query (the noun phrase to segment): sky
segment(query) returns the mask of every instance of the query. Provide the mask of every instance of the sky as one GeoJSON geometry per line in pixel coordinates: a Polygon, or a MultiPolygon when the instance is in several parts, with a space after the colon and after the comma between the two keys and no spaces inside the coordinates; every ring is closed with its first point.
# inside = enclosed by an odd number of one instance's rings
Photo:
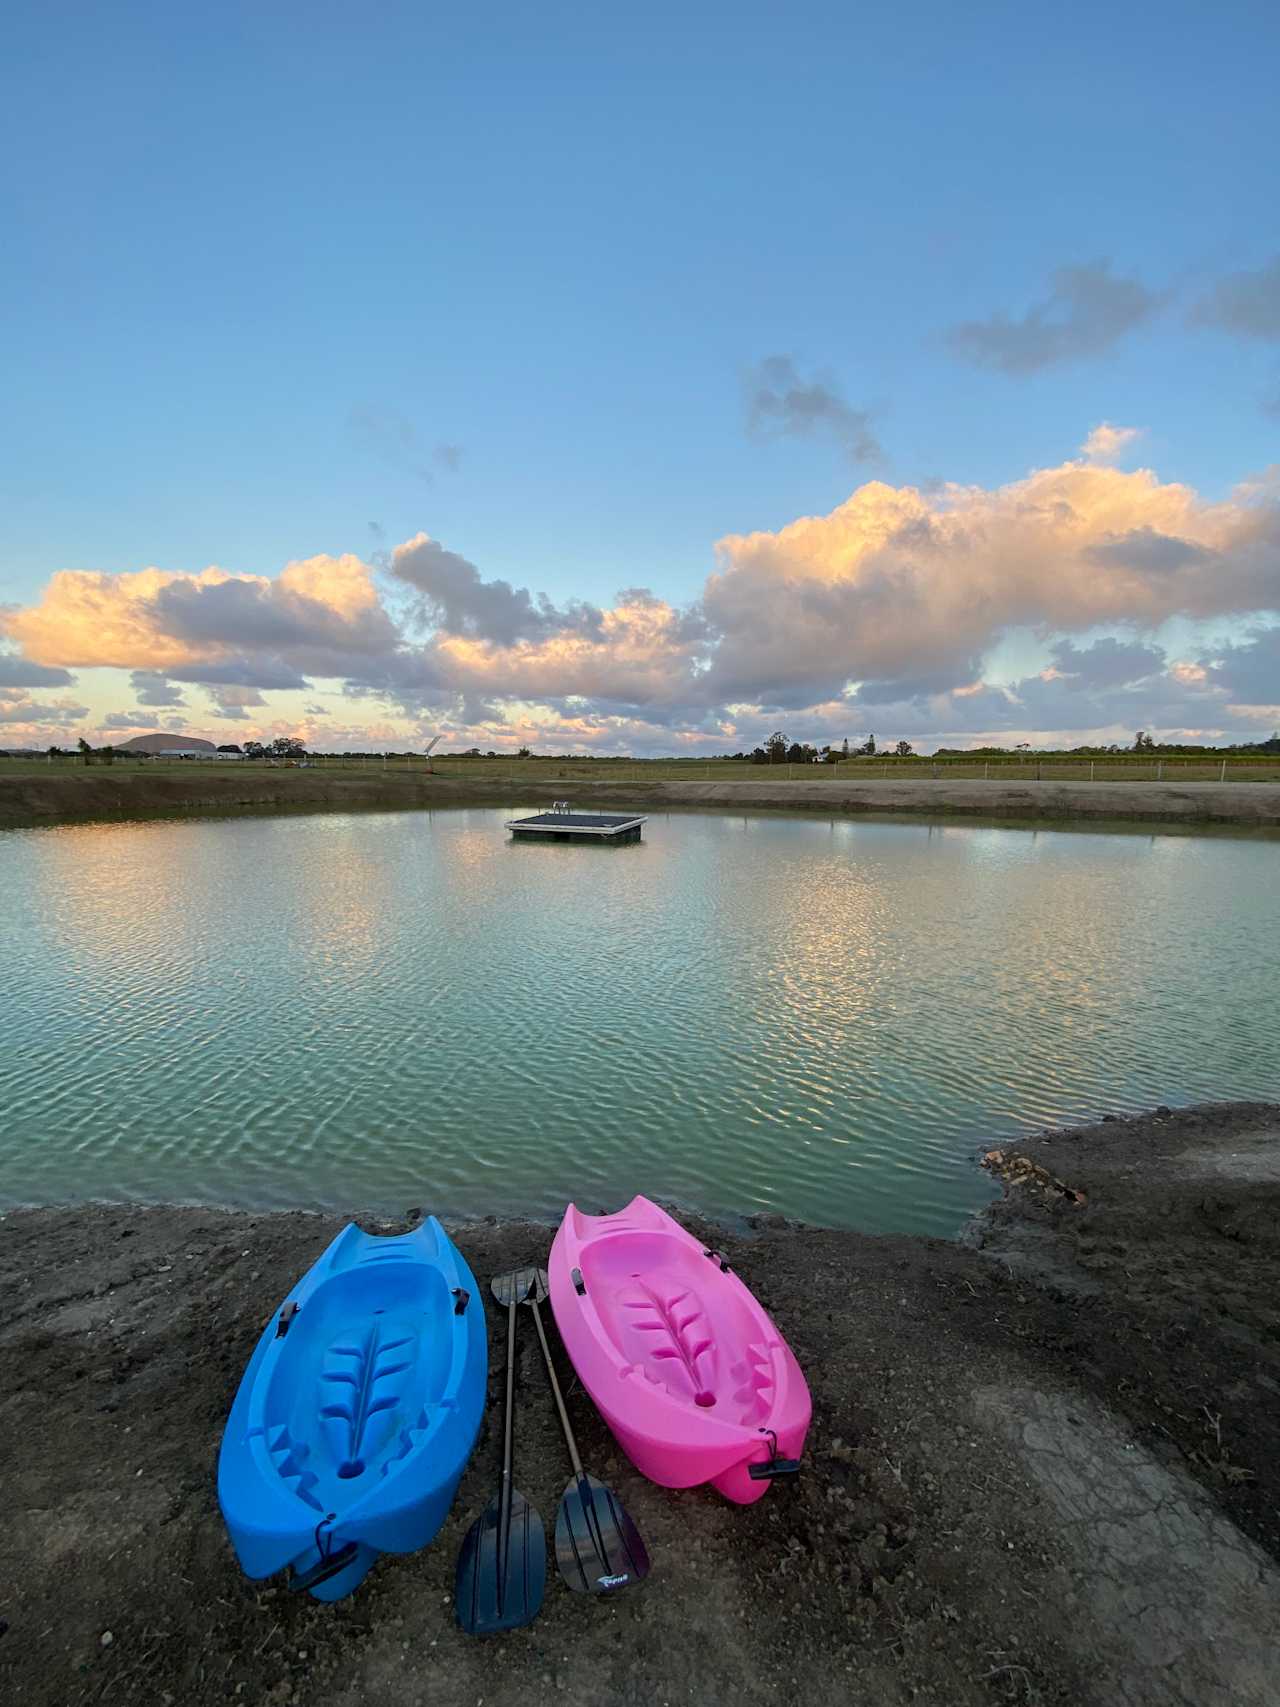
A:
{"type": "Polygon", "coordinates": [[[157,728],[226,742],[296,733],[317,749],[423,747],[650,754],[748,751],[777,729],[811,742],[908,739],[918,748],[1159,740],[1265,739],[1280,723],[1280,109],[1280,10],[1272,3],[987,4],[593,5],[225,4],[215,7],[11,3],[0,58],[0,383],[0,748],[117,741],[157,728]]]}

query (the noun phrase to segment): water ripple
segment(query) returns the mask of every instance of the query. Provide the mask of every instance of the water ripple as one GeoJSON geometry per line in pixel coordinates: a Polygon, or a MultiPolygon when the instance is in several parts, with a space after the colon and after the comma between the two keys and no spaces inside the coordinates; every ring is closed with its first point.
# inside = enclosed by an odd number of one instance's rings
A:
{"type": "Polygon", "coordinates": [[[75,827],[0,836],[9,992],[0,1023],[0,1189],[6,1202],[93,1197],[399,1209],[416,1202],[445,1213],[558,1212],[571,1195],[589,1207],[613,1206],[638,1189],[727,1215],[765,1208],[840,1226],[948,1233],[989,1191],[972,1160],[976,1146],[1050,1123],[1162,1102],[1280,1093],[1273,1039],[1280,905],[1275,842],[689,816],[651,819],[645,843],[625,849],[513,846],[502,829],[507,812],[451,812],[75,827]]]}

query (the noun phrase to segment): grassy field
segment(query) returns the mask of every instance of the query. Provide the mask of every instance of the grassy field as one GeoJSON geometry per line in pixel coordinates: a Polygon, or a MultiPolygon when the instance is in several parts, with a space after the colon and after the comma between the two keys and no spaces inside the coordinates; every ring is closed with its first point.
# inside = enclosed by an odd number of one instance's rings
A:
{"type": "Polygon", "coordinates": [[[845,761],[835,765],[778,764],[765,766],[735,760],[497,758],[437,757],[430,762],[417,755],[315,754],[303,766],[257,760],[159,760],[117,756],[109,768],[98,759],[86,767],[79,755],[35,759],[0,757],[0,775],[61,775],[86,777],[141,772],[151,775],[235,774],[272,772],[283,776],[293,769],[301,778],[311,771],[415,774],[462,780],[512,782],[524,792],[541,794],[573,780],[729,782],[835,782],[985,779],[998,782],[1037,781],[1233,781],[1280,782],[1280,761],[1247,756],[1194,758],[1114,755],[1092,761],[1049,755],[1021,760],[881,757],[845,761]]]}

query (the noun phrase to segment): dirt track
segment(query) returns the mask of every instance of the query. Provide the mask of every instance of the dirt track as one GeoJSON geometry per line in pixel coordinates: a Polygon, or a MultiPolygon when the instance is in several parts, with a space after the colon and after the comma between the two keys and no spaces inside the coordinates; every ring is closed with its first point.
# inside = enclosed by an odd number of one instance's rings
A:
{"type": "MultiPolygon", "coordinates": [[[[869,1237],[771,1222],[717,1241],[776,1317],[810,1376],[815,1408],[804,1477],[743,1511],[705,1490],[674,1494],[650,1486],[624,1462],[580,1391],[569,1399],[588,1465],[613,1482],[647,1538],[655,1565],[648,1584],[605,1603],[583,1602],[552,1583],[539,1621],[504,1639],[471,1642],[454,1631],[449,1600],[457,1543],[495,1480],[500,1406],[495,1402],[445,1532],[422,1554],[382,1561],[351,1600],[331,1609],[239,1574],[217,1515],[212,1471],[226,1409],[261,1322],[337,1226],[327,1217],[130,1208],[22,1211],[0,1220],[0,1424],[7,1498],[0,1538],[0,1697],[27,1705],[293,1703],[298,1707],[416,1707],[424,1700],[502,1707],[659,1703],[1084,1704],[1088,1707],[1272,1707],[1280,1629],[1280,1107],[1239,1105],[1113,1122],[1024,1144],[1005,1154],[1006,1197],[976,1223],[971,1244],[869,1237]]],[[[522,1344],[517,1481],[549,1522],[568,1473],[531,1335],[522,1344]]],[[[455,1231],[480,1276],[541,1257],[548,1228],[488,1222],[455,1231]]],[[[503,1325],[491,1312],[492,1400],[498,1396],[503,1325]]]]}
{"type": "Polygon", "coordinates": [[[87,818],[145,818],[172,812],[277,811],[284,807],[319,810],[527,803],[545,806],[547,793],[563,785],[577,808],[622,804],[642,811],[684,806],[725,812],[767,809],[810,813],[983,817],[1017,822],[1112,820],[1201,826],[1214,824],[1280,828],[1280,787],[1269,783],[1158,782],[1020,782],[940,779],[847,781],[620,782],[573,779],[559,785],[553,765],[538,766],[527,786],[514,782],[452,780],[423,773],[380,772],[337,774],[320,769],[209,773],[194,764],[181,773],[100,767],[59,773],[0,776],[0,827],[87,818]]]}

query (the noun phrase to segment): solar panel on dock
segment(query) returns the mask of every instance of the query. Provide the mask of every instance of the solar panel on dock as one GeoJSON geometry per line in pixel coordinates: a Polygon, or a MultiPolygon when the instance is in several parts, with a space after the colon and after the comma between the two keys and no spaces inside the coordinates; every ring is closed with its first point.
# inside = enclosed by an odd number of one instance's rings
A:
{"type": "Polygon", "coordinates": [[[635,841],[640,839],[642,825],[647,821],[644,816],[578,813],[567,811],[550,811],[509,822],[508,827],[515,836],[533,839],[635,841]]]}

